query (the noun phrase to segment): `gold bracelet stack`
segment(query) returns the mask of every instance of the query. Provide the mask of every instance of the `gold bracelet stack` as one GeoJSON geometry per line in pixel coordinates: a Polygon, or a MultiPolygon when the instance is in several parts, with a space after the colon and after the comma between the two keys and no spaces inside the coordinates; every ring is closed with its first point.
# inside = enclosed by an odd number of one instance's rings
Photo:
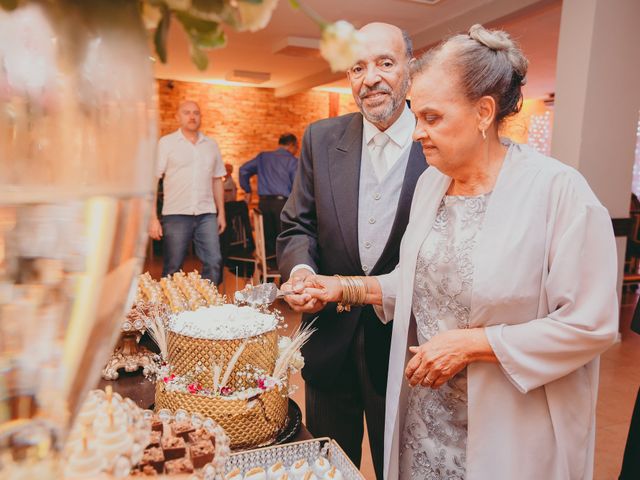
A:
{"type": "Polygon", "coordinates": [[[349,312],[351,310],[351,306],[364,306],[367,293],[366,285],[364,281],[363,277],[353,276],[348,276],[334,275],[339,279],[342,289],[342,301],[338,303],[336,309],[339,314],[345,311],[349,312]]]}

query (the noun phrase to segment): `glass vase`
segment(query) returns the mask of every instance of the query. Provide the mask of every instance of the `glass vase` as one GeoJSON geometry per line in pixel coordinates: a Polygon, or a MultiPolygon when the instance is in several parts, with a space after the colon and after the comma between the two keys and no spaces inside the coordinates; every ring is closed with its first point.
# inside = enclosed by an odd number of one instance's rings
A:
{"type": "Polygon", "coordinates": [[[61,478],[58,456],[75,415],[87,391],[95,386],[120,332],[120,324],[135,292],[133,284],[141,269],[146,241],[146,227],[154,188],[153,159],[157,135],[153,76],[146,37],[138,10],[138,2],[123,0],[53,0],[28,2],[13,10],[0,10],[0,478],[61,478]]]}

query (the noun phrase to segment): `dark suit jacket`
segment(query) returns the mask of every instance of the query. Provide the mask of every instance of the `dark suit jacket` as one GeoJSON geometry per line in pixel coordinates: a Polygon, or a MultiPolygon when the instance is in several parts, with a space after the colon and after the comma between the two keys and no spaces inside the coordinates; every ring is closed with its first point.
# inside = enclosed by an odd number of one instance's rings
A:
{"type": "MultiPolygon", "coordinates": [[[[277,240],[277,254],[279,270],[285,281],[294,265],[306,264],[314,268],[317,273],[325,275],[364,275],[359,257],[358,238],[358,201],[363,128],[362,114],[356,113],[319,121],[310,125],[304,134],[301,157],[292,192],[281,214],[283,230],[277,240]]],[[[319,316],[314,325],[317,330],[303,349],[305,367],[302,372],[305,380],[318,389],[334,389],[337,375],[343,366],[359,322],[365,322],[365,355],[372,382],[379,393],[384,393],[386,386],[392,324],[381,324],[371,307],[352,308],[351,312],[337,313],[333,303],[315,315],[304,315],[303,324],[319,316]]],[[[391,272],[398,263],[400,242],[407,225],[412,198],[417,180],[427,166],[420,144],[413,143],[391,233],[382,254],[370,274],[377,275],[391,272]]]]}

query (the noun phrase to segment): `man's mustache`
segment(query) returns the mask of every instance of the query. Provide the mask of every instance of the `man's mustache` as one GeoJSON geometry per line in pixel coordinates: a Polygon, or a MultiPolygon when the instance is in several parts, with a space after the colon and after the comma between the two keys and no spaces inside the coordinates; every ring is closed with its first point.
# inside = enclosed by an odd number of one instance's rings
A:
{"type": "Polygon", "coordinates": [[[375,93],[385,93],[389,94],[393,92],[390,87],[381,84],[377,84],[371,87],[363,86],[359,93],[360,100],[364,98],[368,95],[375,93]]]}

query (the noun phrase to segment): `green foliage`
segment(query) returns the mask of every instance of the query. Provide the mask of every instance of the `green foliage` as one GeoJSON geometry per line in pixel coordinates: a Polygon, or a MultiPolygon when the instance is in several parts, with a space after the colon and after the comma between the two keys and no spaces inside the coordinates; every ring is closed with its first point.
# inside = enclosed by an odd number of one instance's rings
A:
{"type": "MultiPolygon", "coordinates": [[[[226,43],[226,36],[220,25],[224,24],[236,29],[245,29],[238,8],[238,4],[261,5],[265,0],[191,0],[191,2],[180,3],[175,0],[136,0],[140,6],[140,12],[150,11],[150,18],[145,14],[146,21],[155,24],[156,20],[155,12],[160,14],[153,33],[153,43],[159,60],[163,63],[167,63],[167,42],[172,15],[176,18],[189,38],[191,59],[200,70],[205,70],[208,65],[207,50],[224,47],[226,43]],[[186,8],[180,9],[183,4],[186,8]]],[[[29,0],[0,0],[0,8],[7,11],[15,9],[29,0]]],[[[289,0],[290,5],[296,9],[300,9],[315,19],[316,15],[303,4],[301,0],[289,0]]],[[[109,5],[109,0],[99,0],[103,4],[109,5]]],[[[118,2],[113,2],[113,8],[117,8],[118,2]]],[[[98,0],[80,0],[89,2],[98,0]]]]}
{"type": "Polygon", "coordinates": [[[205,50],[209,49],[220,48],[226,45],[226,36],[219,23],[207,20],[203,20],[183,11],[176,11],[174,14],[176,18],[181,24],[190,41],[190,50],[191,58],[195,65],[201,70],[205,70],[208,65],[208,58],[205,50]]]}
{"type": "Polygon", "coordinates": [[[170,23],[171,15],[169,9],[165,6],[161,6],[162,16],[156,28],[154,36],[154,44],[158,57],[162,63],[166,63],[167,59],[167,50],[166,46],[170,23]]]}
{"type": "Polygon", "coordinates": [[[191,43],[189,49],[190,47],[190,55],[193,63],[199,70],[203,71],[207,68],[208,64],[208,58],[207,54],[203,50],[193,43],[191,43]]]}

